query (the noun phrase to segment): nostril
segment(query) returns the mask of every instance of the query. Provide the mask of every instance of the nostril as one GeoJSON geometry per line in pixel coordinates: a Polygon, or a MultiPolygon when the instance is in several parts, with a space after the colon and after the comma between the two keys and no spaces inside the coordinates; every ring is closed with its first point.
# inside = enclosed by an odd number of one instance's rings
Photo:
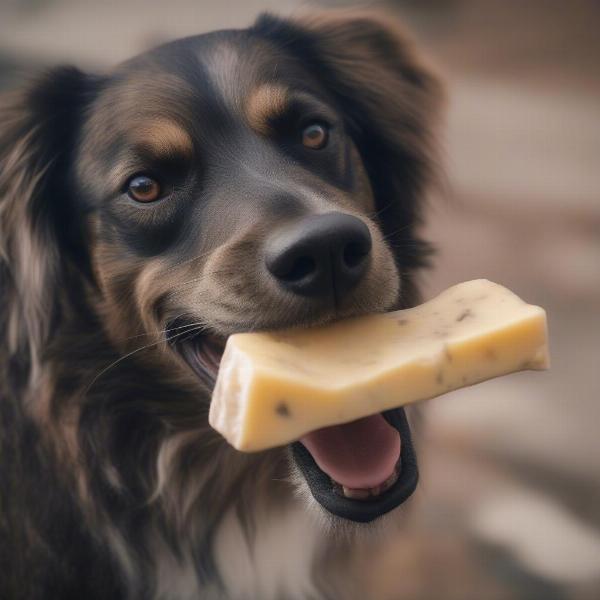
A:
{"type": "Polygon", "coordinates": [[[284,281],[291,282],[298,282],[316,271],[317,267],[314,258],[307,256],[301,256],[295,260],[288,271],[279,275],[279,278],[284,281]]]}
{"type": "Polygon", "coordinates": [[[352,268],[359,266],[364,260],[369,253],[369,248],[365,244],[357,242],[350,242],[345,247],[343,251],[343,262],[347,267],[352,268]]]}
{"type": "Polygon", "coordinates": [[[309,216],[283,227],[267,237],[265,248],[265,265],[269,272],[283,288],[301,296],[339,299],[358,284],[368,268],[368,259],[372,246],[371,236],[368,226],[359,218],[342,213],[329,213],[309,216]]]}

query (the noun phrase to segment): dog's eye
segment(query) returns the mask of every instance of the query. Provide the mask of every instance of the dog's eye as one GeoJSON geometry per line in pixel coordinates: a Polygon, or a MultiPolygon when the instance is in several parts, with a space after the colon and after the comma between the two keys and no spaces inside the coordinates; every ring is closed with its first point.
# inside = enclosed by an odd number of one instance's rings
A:
{"type": "Polygon", "coordinates": [[[329,139],[329,131],[326,125],[319,123],[312,123],[304,128],[302,135],[302,143],[305,147],[316,150],[324,148],[326,146],[329,139]]]}
{"type": "Polygon", "coordinates": [[[150,177],[143,175],[139,175],[132,178],[127,185],[127,194],[133,199],[139,202],[151,202],[160,198],[161,192],[161,188],[159,183],[150,177]]]}

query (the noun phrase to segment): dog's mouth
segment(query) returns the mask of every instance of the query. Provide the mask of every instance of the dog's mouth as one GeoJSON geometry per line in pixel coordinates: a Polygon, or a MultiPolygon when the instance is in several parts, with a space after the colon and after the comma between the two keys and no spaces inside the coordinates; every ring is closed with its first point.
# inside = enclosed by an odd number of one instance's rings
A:
{"type": "MultiPolygon", "coordinates": [[[[352,422],[323,428],[309,433],[290,445],[293,460],[304,477],[314,498],[329,512],[339,517],[358,522],[369,522],[394,509],[410,497],[417,485],[418,473],[415,452],[412,444],[410,430],[404,410],[400,408],[358,419],[352,422]]],[[[172,346],[184,359],[204,385],[213,390],[221,358],[225,348],[226,338],[212,335],[202,334],[182,340],[173,341],[172,346]]]]}
{"type": "Polygon", "coordinates": [[[313,496],[325,509],[337,516],[357,522],[369,522],[396,508],[411,496],[417,485],[418,477],[416,458],[412,444],[409,426],[403,408],[398,408],[344,424],[324,428],[305,435],[299,441],[292,444],[292,453],[296,463],[306,480],[313,496]]]}

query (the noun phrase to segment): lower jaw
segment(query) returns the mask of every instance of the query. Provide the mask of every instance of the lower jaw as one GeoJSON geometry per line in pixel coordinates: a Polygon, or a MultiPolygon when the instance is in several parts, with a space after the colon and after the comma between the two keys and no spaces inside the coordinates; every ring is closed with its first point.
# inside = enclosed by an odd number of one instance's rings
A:
{"type": "Polygon", "coordinates": [[[373,521],[399,506],[409,498],[416,488],[418,480],[418,469],[409,427],[404,410],[400,408],[384,412],[383,414],[387,421],[399,432],[402,441],[400,459],[398,463],[396,480],[389,485],[391,478],[375,489],[367,490],[349,490],[350,494],[345,493],[344,489],[319,468],[309,451],[299,441],[291,445],[292,454],[297,466],[305,478],[314,498],[325,510],[334,515],[351,521],[365,523],[373,521]]]}

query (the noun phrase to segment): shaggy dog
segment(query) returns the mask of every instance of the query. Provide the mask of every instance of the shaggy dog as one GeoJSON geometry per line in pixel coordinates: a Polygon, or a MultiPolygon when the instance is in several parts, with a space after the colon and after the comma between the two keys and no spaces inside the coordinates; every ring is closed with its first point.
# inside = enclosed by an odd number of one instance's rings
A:
{"type": "Polygon", "coordinates": [[[58,68],[3,101],[0,116],[0,598],[7,599],[335,599],[355,597],[360,572],[349,568],[349,550],[374,528],[367,524],[407,500],[416,485],[416,465],[403,410],[376,416],[357,435],[368,438],[370,425],[395,429],[401,440],[400,460],[386,481],[351,489],[340,484],[303,444],[245,456],[233,450],[206,423],[210,394],[224,341],[232,332],[313,325],[348,316],[411,306],[419,300],[414,276],[427,261],[428,246],[417,234],[424,191],[433,171],[433,137],[441,95],[440,86],[401,29],[380,16],[336,13],[288,20],[263,14],[249,29],[221,31],[174,41],[123,63],[109,74],[94,76],[69,67],[58,68]]]}

